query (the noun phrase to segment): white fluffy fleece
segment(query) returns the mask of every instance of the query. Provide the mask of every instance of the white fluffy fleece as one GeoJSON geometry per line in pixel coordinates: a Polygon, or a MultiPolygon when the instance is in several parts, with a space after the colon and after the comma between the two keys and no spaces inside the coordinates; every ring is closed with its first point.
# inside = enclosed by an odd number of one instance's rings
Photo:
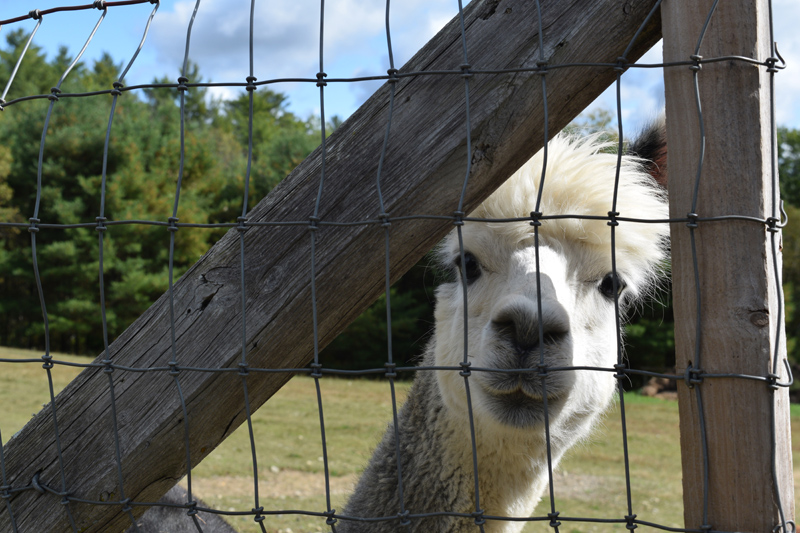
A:
{"type": "MultiPolygon", "coordinates": [[[[611,230],[607,220],[551,219],[540,222],[538,250],[530,222],[467,222],[462,229],[467,285],[467,354],[472,370],[469,383],[477,442],[481,506],[487,516],[530,516],[548,483],[543,405],[546,396],[554,464],[568,448],[587,436],[594,422],[610,403],[616,387],[612,372],[564,369],[574,366],[612,368],[618,359],[614,287],[621,288],[618,299],[622,310],[647,291],[658,277],[665,253],[668,225],[620,221],[615,231],[615,263],[618,282],[613,285],[611,230]],[[544,363],[546,377],[529,372],[544,363]],[[540,344],[540,323],[544,341],[540,344]]],[[[470,514],[475,510],[472,452],[464,378],[456,371],[419,371],[399,418],[404,508],[413,514],[445,511],[470,514]]],[[[540,209],[542,215],[591,215],[605,217],[612,211],[618,155],[602,152],[606,147],[592,138],[580,140],[560,135],[550,142],[540,209]]],[[[391,517],[400,511],[394,429],[390,426],[343,513],[348,516],[391,517]]],[[[424,356],[422,366],[459,366],[464,357],[464,292],[460,274],[437,289],[435,334],[424,356]]],[[[544,156],[539,152],[469,216],[496,219],[525,217],[535,210],[544,156]]],[[[666,198],[638,160],[624,155],[619,174],[616,210],[621,218],[667,219],[666,198]]],[[[441,532],[477,531],[474,519],[440,516],[411,521],[410,529],[399,528],[399,519],[379,522],[338,521],[337,532],[386,532],[390,531],[441,532]]],[[[453,231],[438,248],[442,266],[459,273],[461,257],[458,234],[453,231]]],[[[524,523],[487,520],[486,532],[518,532],[524,523]]]]}

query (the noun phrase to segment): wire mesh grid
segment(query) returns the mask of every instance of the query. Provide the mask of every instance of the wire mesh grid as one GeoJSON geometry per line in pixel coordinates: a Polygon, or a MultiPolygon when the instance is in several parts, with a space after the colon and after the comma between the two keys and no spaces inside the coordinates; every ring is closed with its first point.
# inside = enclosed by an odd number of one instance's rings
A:
{"type": "MultiPolygon", "coordinates": [[[[192,83],[187,77],[192,26],[202,1],[197,0],[187,31],[182,74],[177,83],[124,86],[123,81],[145,43],[150,25],[159,8],[158,0],[97,1],[92,4],[41,10],[0,22],[0,27],[34,18],[37,22],[0,98],[2,110],[34,99],[49,99],[39,150],[35,207],[28,223],[0,222],[0,226],[24,229],[30,233],[33,264],[42,312],[46,353],[39,359],[0,359],[2,364],[42,363],[48,379],[54,438],[60,466],[60,480],[49,485],[37,476],[24,484],[8,482],[13,477],[0,450],[1,493],[11,530],[16,531],[14,496],[31,490],[49,494],[62,504],[57,512],[66,514],[72,531],[81,530],[73,517],[73,507],[82,504],[114,506],[127,515],[131,525],[136,528],[132,508],[156,503],[135,501],[126,495],[116,409],[115,376],[128,372],[169,374],[182,410],[188,498],[183,507],[199,532],[205,528],[196,516],[198,510],[225,515],[251,515],[262,531],[266,532],[265,518],[273,514],[298,513],[321,517],[333,533],[341,521],[396,521],[399,529],[432,514],[420,514],[404,507],[398,405],[395,382],[399,372],[457,372],[463,379],[469,415],[474,479],[474,512],[466,514],[443,509],[435,515],[473,519],[475,531],[484,531],[488,521],[543,522],[557,532],[564,522],[597,522],[622,525],[631,530],[641,525],[669,531],[707,531],[713,529],[706,519],[698,529],[680,529],[637,519],[631,485],[623,381],[633,374],[686,382],[702,407],[702,382],[708,379],[732,377],[763,382],[765,395],[792,384],[789,364],[782,358],[788,376],[782,381],[777,337],[772,372],[764,376],[707,373],[702,370],[700,344],[701,303],[696,252],[692,249],[697,292],[697,332],[695,366],[682,375],[661,374],[629,368],[623,359],[618,297],[615,301],[618,363],[611,367],[548,367],[540,322],[539,367],[514,371],[539,374],[544,392],[547,373],[589,371],[613,373],[618,383],[626,487],[627,515],[602,519],[561,515],[555,494],[546,391],[543,394],[548,463],[549,510],[524,518],[489,515],[482,509],[470,383],[471,373],[497,370],[470,366],[467,333],[467,278],[462,275],[464,348],[462,364],[452,367],[399,367],[393,359],[390,288],[390,229],[420,218],[448,219],[457,233],[462,264],[466,261],[461,229],[465,221],[489,221],[465,216],[464,205],[473,154],[470,117],[470,89],[473,78],[523,70],[473,68],[470,62],[461,0],[458,5],[463,61],[449,70],[401,72],[395,67],[390,26],[390,0],[385,1],[386,41],[389,63],[387,75],[328,79],[324,67],[325,2],[320,2],[319,71],[315,78],[288,78],[259,81],[255,78],[253,41],[255,0],[250,2],[249,75],[244,82],[192,83]],[[310,251],[309,273],[314,339],[314,359],[308,368],[257,368],[248,363],[248,335],[245,319],[241,324],[241,358],[237,368],[190,367],[178,360],[173,276],[176,232],[193,228],[233,228],[239,234],[241,315],[246,310],[245,235],[248,229],[265,226],[275,231],[288,227],[307,228],[310,251]],[[384,158],[391,139],[396,85],[401,78],[418,76],[457,76],[463,78],[467,148],[462,189],[457,209],[452,215],[430,214],[390,217],[381,192],[384,158]],[[385,243],[385,291],[387,303],[387,359],[385,367],[350,371],[325,368],[320,364],[317,298],[317,241],[322,229],[343,225],[365,225],[383,228],[385,243]],[[397,482],[400,506],[393,515],[366,518],[342,515],[332,508],[325,420],[320,382],[325,376],[383,374],[389,384],[397,458],[397,482]],[[248,221],[248,203],[253,144],[253,92],[262,86],[287,81],[315,84],[319,91],[322,154],[317,196],[313,210],[306,220],[263,222],[248,221]],[[259,495],[257,448],[252,425],[247,378],[253,373],[307,374],[314,378],[325,481],[326,507],[323,511],[265,510],[259,495]],[[117,225],[159,225],[169,231],[169,310],[171,359],[168,365],[156,367],[132,367],[120,365],[110,358],[103,272],[104,234],[117,225]],[[165,220],[107,220],[105,213],[107,166],[115,108],[124,92],[144,89],[177,90],[180,96],[180,164],[172,211],[165,220]],[[241,213],[234,223],[196,224],[178,222],[185,144],[185,92],[191,88],[212,86],[243,87],[250,95],[248,162],[241,213]],[[253,466],[253,509],[233,512],[199,507],[193,496],[189,414],[181,377],[189,372],[236,373],[240,376],[253,466]],[[348,83],[367,80],[385,80],[389,87],[388,112],[376,179],[379,217],[341,222],[329,221],[319,217],[326,177],[325,90],[329,83],[348,83]],[[50,352],[48,314],[37,262],[37,235],[41,232],[93,227],[97,231],[99,260],[99,308],[103,325],[104,358],[100,361],[81,365],[55,359],[50,352]],[[49,223],[39,220],[42,191],[42,171],[50,118],[62,98],[97,97],[103,95],[112,96],[104,149],[99,213],[95,221],[70,224],[49,223]],[[64,470],[55,397],[51,370],[58,365],[102,368],[108,379],[118,498],[111,501],[91,501],[73,496],[64,470]],[[48,94],[28,95],[5,101],[17,71],[46,16],[55,16],[58,12],[96,8],[101,14],[86,43],[48,94]],[[144,3],[154,4],[139,45],[111,89],[87,93],[62,93],[60,87],[83,54],[109,9],[144,3]]],[[[620,159],[622,153],[621,78],[628,68],[691,68],[696,88],[703,64],[724,61],[746,62],[768,70],[771,92],[775,74],[785,66],[773,44],[769,58],[732,57],[700,57],[700,45],[718,4],[714,2],[693,55],[684,61],[658,64],[631,64],[626,57],[641,31],[661,6],[657,0],[623,55],[614,63],[549,64],[544,54],[541,9],[537,0],[538,26],[530,29],[540,40],[537,66],[527,70],[540,74],[544,111],[544,156],[546,162],[548,141],[547,73],[556,69],[605,68],[615,70],[620,159]]],[[[621,221],[643,224],[685,223],[692,236],[700,224],[740,220],[764,226],[770,234],[773,266],[778,277],[778,232],[786,223],[781,206],[777,205],[777,173],[775,160],[772,165],[771,217],[764,219],[741,215],[701,217],[696,214],[697,188],[689,216],[664,220],[627,218],[615,208],[620,165],[618,160],[614,200],[607,217],[571,216],[567,217],[607,220],[611,237],[612,272],[616,272],[614,241],[616,228],[621,221]]],[[[540,182],[537,203],[529,217],[491,221],[497,223],[528,221],[533,226],[538,248],[539,227],[544,220],[564,217],[540,212],[546,164],[540,182]]],[[[708,457],[704,455],[704,505],[707,518],[708,483],[708,457]]],[[[775,531],[795,530],[793,522],[785,520],[783,507],[775,531]]],[[[705,135],[698,91],[696,102],[702,139],[705,135]]],[[[775,154],[775,113],[771,105],[772,149],[775,154]]],[[[703,155],[697,165],[696,185],[702,177],[703,155]]],[[[540,316],[542,301],[537,270],[537,296],[540,316]]],[[[773,440],[773,479],[777,467],[773,440]]]]}

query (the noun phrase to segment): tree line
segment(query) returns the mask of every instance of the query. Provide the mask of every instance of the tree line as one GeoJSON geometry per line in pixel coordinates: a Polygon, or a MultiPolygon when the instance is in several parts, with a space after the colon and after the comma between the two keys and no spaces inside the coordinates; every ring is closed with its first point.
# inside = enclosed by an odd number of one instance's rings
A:
{"type": "MultiPolygon", "coordinates": [[[[177,90],[154,88],[119,96],[110,140],[104,215],[108,220],[166,220],[172,211],[180,160],[180,114],[177,90]]],[[[234,222],[241,211],[247,165],[249,96],[245,91],[230,100],[211,100],[203,88],[192,88],[185,93],[185,151],[179,209],[179,221],[190,223],[234,222]]],[[[99,214],[103,153],[111,96],[84,98],[61,98],[55,105],[45,141],[39,220],[63,224],[93,221],[99,214]]],[[[49,321],[51,350],[96,356],[103,349],[98,282],[99,254],[96,228],[44,230],[37,234],[37,258],[49,321]]],[[[132,224],[113,226],[104,236],[103,264],[109,337],[112,341],[167,288],[168,239],[162,226],[132,224]]],[[[301,118],[288,111],[287,96],[262,87],[254,92],[253,148],[248,205],[250,209],[321,142],[319,118],[301,118]]],[[[0,120],[0,222],[26,223],[32,215],[36,198],[39,149],[48,101],[43,99],[7,107],[0,120]]],[[[25,228],[0,227],[0,345],[43,349],[44,328],[32,261],[30,235],[25,228]]],[[[800,208],[800,130],[778,128],[779,163],[785,209],[793,223],[783,229],[784,281],[787,339],[790,361],[800,362],[800,208]]],[[[437,273],[425,257],[391,288],[393,355],[396,361],[412,364],[421,352],[433,326],[432,302],[437,273]]],[[[626,328],[626,354],[634,368],[662,371],[675,363],[670,289],[666,286],[655,302],[638,310],[626,328]]],[[[321,353],[322,363],[337,368],[381,367],[387,358],[386,299],[384,295],[321,353]]],[[[49,61],[41,49],[32,44],[6,98],[47,93],[72,60],[64,47],[49,61]]],[[[123,67],[107,54],[90,66],[79,63],[65,80],[61,91],[69,94],[109,89],[123,67]]],[[[224,229],[194,229],[176,232],[174,264],[177,276],[192,264],[222,235],[224,229]]],[[[0,86],[5,86],[27,38],[20,29],[6,35],[6,46],[0,49],[0,86]]],[[[605,130],[611,117],[603,112],[585,117],[573,126],[585,130],[605,130]]],[[[191,65],[187,77],[195,82],[203,78],[196,65],[191,65]]],[[[332,131],[340,121],[335,116],[325,130],[332,131]]],[[[175,83],[164,76],[153,83],[175,83]]]]}

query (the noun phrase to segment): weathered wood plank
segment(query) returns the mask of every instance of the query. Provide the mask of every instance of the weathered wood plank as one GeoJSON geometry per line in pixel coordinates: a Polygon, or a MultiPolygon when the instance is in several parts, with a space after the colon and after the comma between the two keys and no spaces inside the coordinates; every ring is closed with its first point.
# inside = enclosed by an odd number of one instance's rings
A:
{"type": "MultiPolygon", "coordinates": [[[[704,416],[709,462],[708,524],[716,531],[771,531],[780,521],[776,501],[782,500],[787,521],[795,518],[787,388],[772,392],[766,383],[735,378],[706,379],[699,386],[702,396],[702,414],[695,391],[679,383],[685,522],[687,528],[700,529],[703,524],[703,455],[699,417],[704,416]],[[778,479],[772,483],[772,407],[775,411],[778,479]]],[[[672,225],[672,262],[676,340],[676,358],[679,374],[689,365],[709,373],[731,373],[761,376],[771,374],[776,334],[781,331],[778,372],[787,380],[782,362],[786,355],[784,325],[779,319],[779,307],[770,236],[763,224],[741,221],[701,223],[695,232],[701,301],[701,361],[696,361],[696,294],[689,228],[684,224],[672,225]]],[[[739,214],[763,219],[773,216],[768,75],[765,67],[734,61],[704,64],[698,78],[706,135],[705,152],[696,213],[701,217],[739,214]]],[[[692,72],[689,67],[667,69],[665,75],[669,157],[669,192],[672,217],[684,217],[690,212],[701,143],[692,72]]],[[[735,55],[765,60],[770,54],[767,0],[755,2],[720,2],[698,54],[708,58],[735,55]]],[[[664,2],[664,61],[689,60],[713,0],[664,2]]]]}
{"type": "MultiPolygon", "coordinates": [[[[385,158],[382,188],[387,211],[394,217],[415,214],[452,214],[456,209],[467,165],[464,81],[459,75],[433,76],[404,77],[397,84],[391,139],[385,158]]],[[[245,233],[246,324],[249,366],[265,368],[304,367],[313,356],[310,286],[310,231],[305,227],[253,227],[245,233]]],[[[114,375],[126,497],[154,502],[185,474],[184,423],[174,379],[165,372],[138,373],[115,371],[114,375]]],[[[522,72],[472,76],[470,84],[473,155],[465,212],[473,208],[543,145],[543,113],[540,74],[522,72]]],[[[223,237],[174,287],[178,363],[193,367],[236,368],[242,351],[238,232],[234,230],[223,237]]],[[[374,226],[322,227],[317,232],[317,287],[320,343],[323,347],[384,290],[384,229],[374,226]]],[[[115,471],[108,384],[103,370],[88,369],[56,398],[68,494],[90,500],[116,500],[120,494],[115,471]]],[[[328,139],[325,184],[320,213],[321,220],[334,221],[375,218],[379,213],[375,176],[388,113],[388,89],[385,85],[328,139]]],[[[551,64],[575,62],[616,62],[653,5],[655,0],[573,2],[543,1],[544,56],[551,64]]],[[[469,58],[473,69],[533,68],[539,56],[535,3],[525,0],[474,0],[465,11],[469,58]]],[[[241,378],[235,373],[180,372],[180,383],[188,404],[191,462],[195,465],[245,420],[241,378]]],[[[43,484],[60,489],[50,411],[40,412],[5,448],[7,470],[12,487],[27,487],[37,471],[43,484]]],[[[170,359],[168,299],[164,295],[110,346],[110,356],[116,364],[140,367],[165,366],[170,359]]],[[[555,69],[547,73],[550,133],[560,130],[615,79],[612,68],[578,68],[555,69]]],[[[314,209],[322,154],[317,150],[249,214],[249,221],[307,221],[314,209]]],[[[406,271],[453,226],[445,220],[393,221],[391,233],[392,279],[406,271]]],[[[21,531],[69,531],[60,497],[30,490],[15,493],[9,501],[21,531]]],[[[403,67],[402,72],[458,69],[463,62],[459,24],[454,19],[403,67]]],[[[118,506],[98,506],[74,503],[69,506],[82,531],[118,531],[130,525],[118,506]]],[[[259,407],[290,378],[288,374],[249,373],[250,405],[259,407]]],[[[660,22],[656,18],[640,36],[627,59],[635,61],[660,38],[660,22]]],[[[0,504],[0,530],[9,530],[7,506],[0,504]]]]}

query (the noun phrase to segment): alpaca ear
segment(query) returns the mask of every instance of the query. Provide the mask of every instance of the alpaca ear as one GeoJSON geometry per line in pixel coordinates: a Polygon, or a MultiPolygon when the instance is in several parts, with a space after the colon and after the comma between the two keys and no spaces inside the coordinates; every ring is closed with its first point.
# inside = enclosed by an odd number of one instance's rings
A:
{"type": "Polygon", "coordinates": [[[648,124],[635,141],[632,142],[628,149],[629,154],[645,160],[645,167],[648,172],[661,187],[667,189],[667,148],[665,119],[663,113],[658,119],[648,124]]]}

